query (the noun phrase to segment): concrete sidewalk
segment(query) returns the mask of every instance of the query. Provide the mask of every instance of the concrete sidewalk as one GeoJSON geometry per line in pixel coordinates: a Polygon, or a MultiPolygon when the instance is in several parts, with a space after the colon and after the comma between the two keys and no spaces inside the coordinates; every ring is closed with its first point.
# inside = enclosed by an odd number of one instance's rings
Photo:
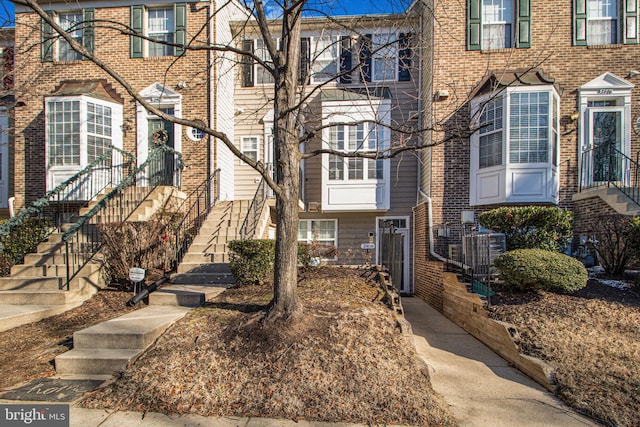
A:
{"type": "Polygon", "coordinates": [[[507,362],[479,341],[449,320],[425,302],[416,297],[402,298],[405,317],[412,326],[416,348],[420,357],[428,364],[433,388],[442,395],[450,406],[460,426],[490,426],[494,427],[507,426],[554,426],[571,427],[598,426],[596,422],[574,412],[542,387],[516,369],[511,367],[507,362]]]}

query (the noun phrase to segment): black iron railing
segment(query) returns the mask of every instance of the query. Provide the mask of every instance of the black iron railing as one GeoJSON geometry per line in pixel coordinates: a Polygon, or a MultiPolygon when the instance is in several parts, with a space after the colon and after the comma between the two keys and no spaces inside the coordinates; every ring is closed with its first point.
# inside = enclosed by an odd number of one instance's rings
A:
{"type": "Polygon", "coordinates": [[[77,221],[63,234],[62,239],[65,247],[66,281],[61,284],[61,289],[68,289],[71,282],[85,265],[94,257],[101,247],[97,225],[103,223],[117,223],[121,225],[131,217],[158,185],[179,186],[181,173],[183,166],[181,154],[166,145],[162,145],[150,152],[146,161],[139,166],[103,197],[84,215],[77,221]]]}
{"type": "Polygon", "coordinates": [[[244,220],[239,233],[241,239],[251,239],[255,238],[265,204],[270,195],[270,188],[267,184],[266,180],[262,179],[250,204],[248,212],[244,220]]]}
{"type": "Polygon", "coordinates": [[[639,183],[640,175],[639,159],[634,160],[629,157],[610,144],[595,147],[582,153],[580,180],[580,191],[591,188],[600,187],[616,187],[624,194],[635,203],[640,205],[640,187],[639,183]]]}
{"type": "Polygon", "coordinates": [[[0,226],[0,253],[2,257],[3,273],[7,274],[11,266],[21,262],[26,254],[35,251],[34,245],[23,245],[25,232],[30,235],[28,240],[36,245],[55,231],[61,231],[62,225],[77,216],[80,210],[108,188],[117,186],[132,170],[135,164],[135,156],[117,148],[113,147],[96,159],[79,172],[72,176],[21,211],[14,217],[0,226]]]}
{"type": "Polygon", "coordinates": [[[175,243],[175,268],[181,262],[189,247],[198,233],[207,216],[217,201],[219,196],[219,185],[220,169],[218,169],[212,174],[192,192],[188,196],[183,203],[183,209],[180,210],[185,212],[183,217],[174,229],[175,243]]]}

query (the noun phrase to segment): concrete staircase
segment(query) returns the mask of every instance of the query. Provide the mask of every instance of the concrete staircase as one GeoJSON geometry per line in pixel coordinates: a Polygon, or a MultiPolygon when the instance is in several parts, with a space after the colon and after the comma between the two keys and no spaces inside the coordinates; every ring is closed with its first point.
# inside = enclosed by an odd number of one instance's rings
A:
{"type": "MultiPolygon", "coordinates": [[[[36,253],[26,255],[23,264],[13,266],[9,277],[0,277],[0,331],[7,330],[20,325],[40,320],[50,316],[62,313],[81,304],[104,285],[101,272],[101,265],[95,261],[87,264],[71,282],[68,290],[59,289],[65,284],[67,272],[66,261],[66,248],[61,239],[62,233],[57,232],[50,235],[46,241],[39,244],[36,253]]],[[[172,187],[157,187],[128,219],[134,221],[146,221],[161,208],[177,207],[185,197],[183,193],[172,187]]],[[[97,215],[92,219],[91,223],[120,221],[120,210],[116,203],[110,203],[97,215]]],[[[139,192],[145,195],[149,188],[129,188],[117,197],[124,203],[134,199],[133,192],[139,192]]],[[[87,213],[98,201],[92,201],[88,207],[81,210],[80,215],[87,213]]],[[[70,223],[62,228],[68,229],[70,223]]]]}
{"type": "Polygon", "coordinates": [[[583,190],[580,192],[573,195],[573,201],[585,200],[590,198],[599,197],[618,213],[623,215],[636,216],[640,215],[640,206],[634,202],[617,188],[603,186],[583,190]]]}
{"type": "Polygon", "coordinates": [[[125,369],[128,364],[132,363],[172,324],[184,316],[190,308],[201,306],[207,300],[215,296],[234,283],[228,264],[227,242],[237,239],[249,205],[248,200],[234,202],[219,202],[211,211],[178,268],[178,272],[172,276],[170,284],[154,292],[149,295],[149,306],[120,317],[77,332],[73,334],[74,348],[55,358],[56,372],[65,377],[90,377],[101,378],[125,369]]]}
{"type": "Polygon", "coordinates": [[[217,203],[209,214],[202,226],[198,235],[191,244],[171,281],[174,284],[186,285],[193,284],[207,284],[230,285],[234,283],[229,267],[229,257],[227,243],[240,238],[240,231],[251,201],[225,201],[217,203]]]}

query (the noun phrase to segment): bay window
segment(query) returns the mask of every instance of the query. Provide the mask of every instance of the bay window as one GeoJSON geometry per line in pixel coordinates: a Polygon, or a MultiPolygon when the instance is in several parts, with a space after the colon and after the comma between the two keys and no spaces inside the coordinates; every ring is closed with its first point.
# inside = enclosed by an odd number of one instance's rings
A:
{"type": "Polygon", "coordinates": [[[559,97],[553,86],[531,86],[529,87],[510,87],[503,89],[500,93],[482,97],[473,101],[474,114],[479,117],[477,125],[479,129],[471,138],[471,180],[470,205],[483,205],[500,203],[543,202],[557,203],[558,175],[559,113],[559,97]]]}
{"type": "MultiPolygon", "coordinates": [[[[380,145],[377,139],[378,131],[375,123],[361,123],[353,125],[338,125],[334,126],[329,129],[329,147],[334,150],[355,153],[374,153],[378,149],[380,145]]],[[[342,156],[334,154],[329,154],[329,180],[334,181],[376,180],[381,178],[384,174],[384,164],[381,160],[342,156]],[[345,169],[347,172],[345,176],[345,169]]]]}
{"type": "Polygon", "coordinates": [[[45,102],[45,117],[46,123],[45,130],[47,169],[47,189],[51,189],[63,181],[81,170],[107,152],[113,146],[122,147],[121,127],[122,123],[122,105],[87,96],[58,96],[47,98],[45,102]]]}

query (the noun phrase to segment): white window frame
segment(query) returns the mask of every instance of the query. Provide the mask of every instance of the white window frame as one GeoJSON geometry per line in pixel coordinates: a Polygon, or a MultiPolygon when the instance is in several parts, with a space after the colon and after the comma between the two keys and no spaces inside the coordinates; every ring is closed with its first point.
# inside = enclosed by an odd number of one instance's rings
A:
{"type": "MultiPolygon", "coordinates": [[[[367,211],[371,212],[388,210],[390,206],[391,161],[387,158],[382,160],[382,178],[368,179],[368,172],[369,164],[368,159],[362,158],[363,168],[363,179],[349,179],[349,157],[339,156],[332,158],[330,154],[326,153],[321,157],[322,167],[322,208],[324,212],[339,211],[367,211]],[[330,160],[343,166],[344,179],[330,179],[330,160]]],[[[377,124],[376,128],[378,145],[377,150],[382,151],[390,147],[391,132],[388,127],[391,121],[391,103],[389,99],[373,98],[369,100],[352,100],[348,101],[334,100],[323,101],[322,111],[323,119],[322,124],[323,128],[322,132],[323,148],[330,149],[331,133],[338,124],[353,125],[360,123],[372,123],[377,124]]],[[[337,147],[334,151],[341,151],[346,153],[365,150],[349,150],[349,127],[345,131],[344,148],[337,147]]]]}
{"type": "MultiPolygon", "coordinates": [[[[386,132],[384,127],[376,123],[370,122],[362,122],[360,123],[331,126],[329,129],[329,147],[337,151],[348,153],[373,153],[388,146],[385,137],[386,132]],[[334,137],[342,135],[343,139],[334,144],[334,137]]],[[[376,177],[372,178],[370,176],[372,162],[376,162],[375,171],[379,170],[377,164],[381,163],[381,169],[384,175],[385,166],[384,160],[363,158],[364,157],[344,157],[337,155],[330,155],[329,162],[329,179],[332,183],[343,181],[356,181],[360,182],[377,181],[384,179],[384,177],[378,177],[376,171],[376,177]],[[342,179],[337,179],[331,178],[332,165],[342,164],[342,179]],[[352,171],[358,170],[350,166],[353,164],[361,164],[362,177],[352,177],[352,171]]]]}
{"type": "MultiPolygon", "coordinates": [[[[260,158],[260,136],[241,136],[240,139],[240,151],[245,155],[250,158],[252,157],[248,153],[255,153],[255,157],[254,161],[258,161],[260,158]],[[255,142],[251,144],[252,146],[247,148],[247,143],[252,140],[255,142]]],[[[245,164],[243,161],[241,164],[245,164]]]]}
{"type": "Polygon", "coordinates": [[[507,4],[511,6],[509,19],[489,20],[487,18],[485,0],[479,0],[482,2],[481,7],[481,13],[482,35],[481,48],[485,50],[504,49],[513,47],[514,41],[514,32],[515,0],[491,0],[494,4],[497,7],[501,10],[508,10],[504,6],[507,4]],[[485,36],[487,33],[486,27],[495,26],[499,26],[497,25],[511,28],[507,37],[505,37],[504,43],[497,45],[493,45],[490,40],[488,40],[489,44],[486,43],[485,36]]]}
{"type": "Polygon", "coordinates": [[[329,34],[324,33],[309,36],[310,50],[310,62],[309,66],[310,80],[312,84],[323,83],[330,80],[340,73],[340,35],[336,34],[329,34]],[[335,70],[333,74],[318,73],[316,69],[318,63],[334,64],[335,70]],[[321,41],[327,38],[330,44],[326,45],[321,41]]]}
{"type": "Polygon", "coordinates": [[[558,157],[560,140],[559,135],[559,119],[560,97],[553,85],[538,85],[534,86],[516,86],[502,89],[500,93],[487,94],[472,100],[472,117],[481,118],[481,111],[491,99],[499,99],[502,103],[502,163],[480,168],[480,131],[475,132],[470,139],[471,152],[470,167],[470,206],[477,206],[506,203],[558,203],[559,181],[558,157]],[[515,93],[542,93],[549,93],[546,131],[547,135],[547,160],[543,162],[522,163],[511,161],[511,95],[515,93]]]}
{"type": "MultiPolygon", "coordinates": [[[[78,22],[74,22],[71,26],[79,26],[71,32],[67,31],[67,32],[75,41],[82,45],[83,33],[82,25],[78,25],[84,21],[83,12],[82,10],[73,10],[71,11],[58,12],[55,17],[57,22],[63,29],[68,30],[65,27],[65,23],[62,19],[63,16],[75,16],[79,18],[78,22]]],[[[55,55],[56,61],[73,61],[80,60],[84,57],[79,53],[73,50],[68,42],[64,38],[60,37],[56,40],[55,47],[55,55]],[[61,58],[63,51],[63,46],[67,47],[64,51],[73,56],[68,58],[61,58]]]]}
{"type": "Polygon", "coordinates": [[[619,0],[586,0],[587,20],[586,26],[587,36],[587,45],[601,45],[616,44],[620,42],[621,33],[620,16],[620,7],[619,0]],[[610,40],[604,43],[600,43],[594,40],[590,26],[591,23],[598,22],[604,22],[607,21],[612,22],[612,25],[616,25],[612,34],[613,40],[610,40]],[[600,3],[607,2],[613,2],[613,14],[605,16],[599,16],[593,17],[591,12],[590,5],[594,2],[600,3]]]}
{"type": "MultiPolygon", "coordinates": [[[[311,244],[315,241],[320,243],[334,246],[337,250],[338,246],[338,219],[332,219],[314,218],[312,219],[299,219],[298,224],[298,242],[311,244]],[[334,223],[334,236],[333,243],[328,243],[324,242],[329,239],[317,239],[314,237],[313,226],[313,222],[319,222],[334,223]],[[306,230],[308,235],[304,239],[300,237],[299,232],[300,224],[304,222],[307,224],[306,230]]],[[[331,258],[321,258],[325,260],[332,261],[337,260],[337,256],[331,258]]]]}
{"type": "MultiPolygon", "coordinates": [[[[274,81],[273,77],[262,65],[255,61],[253,65],[254,81],[254,86],[264,86],[273,85],[274,81]],[[259,76],[261,76],[261,82],[259,76]]],[[[255,38],[257,39],[253,39],[254,47],[254,55],[262,60],[267,63],[273,65],[269,57],[269,53],[266,45],[264,44],[264,40],[260,38],[255,38]],[[259,44],[263,44],[260,48],[259,44]],[[262,51],[262,55],[258,54],[262,51]]],[[[278,48],[280,44],[280,39],[275,40],[278,48]]]]}
{"type": "Polygon", "coordinates": [[[399,33],[396,31],[377,31],[372,34],[371,78],[371,82],[398,81],[399,39],[399,33]],[[381,61],[386,72],[387,67],[386,64],[391,63],[392,72],[388,75],[385,71],[382,76],[376,74],[376,64],[381,61]]]}
{"type": "Polygon", "coordinates": [[[111,102],[87,96],[53,96],[45,98],[45,156],[47,168],[47,190],[51,190],[66,179],[70,177],[81,170],[89,164],[88,155],[88,104],[100,105],[111,109],[111,145],[122,149],[122,139],[123,109],[122,105],[115,102],[111,102]],[[61,102],[66,102],[64,101],[79,102],[79,117],[80,121],[79,134],[79,162],[76,164],[50,165],[50,140],[48,116],[49,116],[50,103],[61,102]]]}
{"type": "MultiPolygon", "coordinates": [[[[150,38],[154,35],[161,34],[169,35],[168,40],[162,40],[164,41],[173,43],[176,40],[173,40],[176,22],[175,21],[175,12],[172,6],[160,6],[156,7],[144,7],[144,27],[145,35],[150,38]],[[166,18],[171,25],[171,29],[166,29],[162,31],[151,32],[150,12],[156,12],[158,11],[164,11],[170,14],[170,21],[166,18]]],[[[176,48],[173,46],[158,44],[159,48],[163,50],[163,54],[161,55],[151,54],[151,50],[156,43],[150,40],[145,40],[144,46],[145,52],[144,57],[156,57],[173,56],[176,48]]]]}

